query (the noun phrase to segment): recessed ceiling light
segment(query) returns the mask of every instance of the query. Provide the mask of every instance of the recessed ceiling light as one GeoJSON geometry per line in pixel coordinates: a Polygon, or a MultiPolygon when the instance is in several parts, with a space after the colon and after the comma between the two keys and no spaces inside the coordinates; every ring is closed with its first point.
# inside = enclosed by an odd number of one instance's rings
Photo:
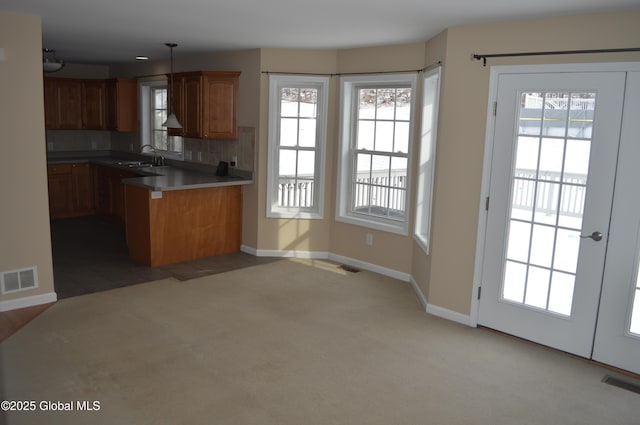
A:
{"type": "Polygon", "coordinates": [[[135,60],[140,61],[144,61],[150,59],[148,58],[150,57],[146,56],[139,55],[135,57],[135,60]]]}

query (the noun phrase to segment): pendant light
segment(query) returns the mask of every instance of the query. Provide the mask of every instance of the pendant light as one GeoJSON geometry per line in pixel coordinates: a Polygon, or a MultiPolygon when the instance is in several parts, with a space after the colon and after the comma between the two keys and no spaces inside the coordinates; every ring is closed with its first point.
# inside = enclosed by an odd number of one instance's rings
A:
{"type": "Polygon", "coordinates": [[[182,127],[177,118],[174,111],[174,93],[173,70],[173,48],[178,46],[174,43],[165,43],[166,46],[170,48],[171,56],[171,69],[170,73],[171,83],[171,90],[170,105],[169,114],[166,121],[162,125],[163,127],[181,129],[182,127]]]}

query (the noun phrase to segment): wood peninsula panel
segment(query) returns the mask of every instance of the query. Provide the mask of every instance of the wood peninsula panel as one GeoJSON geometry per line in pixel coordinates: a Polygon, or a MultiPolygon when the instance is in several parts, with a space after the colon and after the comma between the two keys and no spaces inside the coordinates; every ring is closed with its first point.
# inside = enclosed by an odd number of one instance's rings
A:
{"type": "Polygon", "coordinates": [[[151,191],[126,184],[126,222],[128,246],[133,259],[150,266],[157,266],[239,251],[241,241],[241,216],[242,194],[241,186],[229,186],[160,192],[163,198],[152,199],[151,191]],[[146,202],[148,209],[143,206],[146,202]]]}

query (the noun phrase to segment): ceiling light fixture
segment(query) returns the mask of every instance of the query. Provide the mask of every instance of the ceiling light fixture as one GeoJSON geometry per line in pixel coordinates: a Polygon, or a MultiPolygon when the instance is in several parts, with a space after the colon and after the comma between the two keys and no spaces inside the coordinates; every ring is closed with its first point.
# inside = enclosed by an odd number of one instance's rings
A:
{"type": "Polygon", "coordinates": [[[56,50],[52,49],[42,49],[44,54],[43,55],[43,69],[45,73],[51,73],[56,72],[61,70],[65,65],[64,61],[61,60],[56,57],[56,50]]]}
{"type": "Polygon", "coordinates": [[[173,48],[178,46],[174,43],[165,43],[166,46],[170,48],[171,56],[171,70],[170,74],[171,82],[171,93],[169,114],[166,121],[161,125],[164,127],[181,129],[182,127],[177,118],[174,112],[174,93],[173,70],[173,48]]]}
{"type": "Polygon", "coordinates": [[[149,56],[139,55],[135,57],[135,60],[140,61],[144,61],[149,60],[149,56]]]}

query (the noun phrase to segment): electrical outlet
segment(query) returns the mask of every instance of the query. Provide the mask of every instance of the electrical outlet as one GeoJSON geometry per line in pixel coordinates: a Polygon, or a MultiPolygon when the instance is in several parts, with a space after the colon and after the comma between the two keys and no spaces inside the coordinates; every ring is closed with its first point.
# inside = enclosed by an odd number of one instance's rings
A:
{"type": "Polygon", "coordinates": [[[365,240],[366,245],[368,246],[372,246],[373,244],[373,234],[371,233],[366,233],[365,240]]]}
{"type": "Polygon", "coordinates": [[[47,150],[52,151],[54,150],[54,143],[52,142],[48,142],[47,145],[47,150]]]}
{"type": "Polygon", "coordinates": [[[232,167],[236,167],[237,165],[237,157],[238,156],[234,155],[231,157],[230,164],[228,164],[232,167]]]}
{"type": "Polygon", "coordinates": [[[201,163],[202,159],[202,152],[199,151],[197,154],[198,161],[200,161],[201,163]]]}
{"type": "Polygon", "coordinates": [[[94,140],[92,140],[91,143],[91,148],[95,150],[97,147],[97,142],[94,140]]]}
{"type": "Polygon", "coordinates": [[[134,151],[134,146],[132,142],[129,146],[129,151],[132,152],[134,151]]]}

